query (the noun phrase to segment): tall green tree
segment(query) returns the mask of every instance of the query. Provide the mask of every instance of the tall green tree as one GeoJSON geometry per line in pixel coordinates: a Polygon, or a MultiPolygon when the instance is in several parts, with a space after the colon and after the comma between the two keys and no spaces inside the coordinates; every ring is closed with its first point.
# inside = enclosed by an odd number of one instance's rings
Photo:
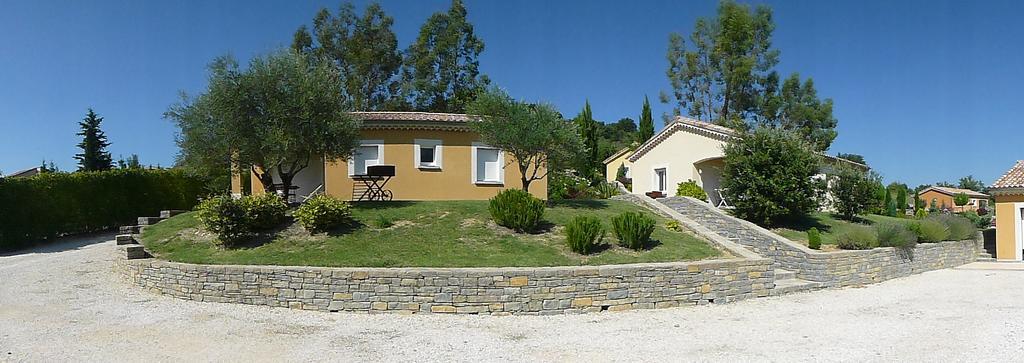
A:
{"type": "Polygon", "coordinates": [[[82,151],[73,157],[78,161],[79,167],[79,171],[97,171],[108,170],[112,168],[112,159],[110,154],[106,149],[110,144],[101,128],[103,118],[99,116],[89,107],[86,117],[78,123],[81,129],[76,135],[82,136],[82,141],[77,145],[82,151]]]}
{"type": "Polygon", "coordinates": [[[977,192],[981,192],[986,188],[983,182],[974,178],[971,174],[967,176],[959,179],[958,188],[972,190],[977,192]]]}
{"type": "Polygon", "coordinates": [[[572,124],[563,120],[560,113],[551,105],[546,103],[530,104],[515,100],[502,90],[495,87],[491,87],[480,95],[467,107],[470,114],[481,115],[482,121],[471,124],[486,143],[504,150],[513,156],[521,176],[522,189],[528,192],[531,182],[546,177],[556,164],[571,158],[582,147],[582,143],[572,124]]]}
{"type": "Polygon", "coordinates": [[[908,189],[905,185],[903,188],[898,189],[897,194],[896,200],[897,208],[900,214],[905,214],[908,206],[908,189]]]}
{"type": "Polygon", "coordinates": [[[461,113],[465,111],[465,106],[475,98],[490,82],[486,76],[480,74],[478,57],[484,49],[484,42],[475,35],[473,25],[467,20],[467,10],[461,0],[453,0],[447,13],[434,13],[421,28],[418,36],[407,50],[402,73],[402,92],[407,97],[413,109],[420,111],[461,113]]]}
{"type": "Polygon", "coordinates": [[[589,177],[593,175],[600,161],[598,146],[598,141],[599,137],[598,132],[599,127],[598,122],[593,119],[591,108],[587,100],[584,107],[580,113],[573,121],[583,143],[583,147],[582,151],[578,153],[579,159],[577,168],[581,175],[589,177]]]}
{"type": "Polygon", "coordinates": [[[835,129],[837,125],[837,119],[832,115],[833,103],[831,99],[820,100],[814,87],[813,79],[808,78],[801,84],[799,74],[795,73],[782,82],[781,87],[768,87],[763,97],[758,119],[761,124],[794,131],[810,144],[817,151],[823,151],[827,150],[837,135],[835,129]]]}
{"type": "Polygon", "coordinates": [[[650,105],[649,100],[645,95],[645,98],[640,118],[637,135],[637,143],[644,143],[654,135],[654,127],[651,108],[650,105]]]}
{"type": "Polygon", "coordinates": [[[359,123],[351,118],[349,100],[342,87],[342,77],[337,67],[323,61],[314,61],[293,51],[279,51],[263,57],[255,57],[243,71],[231,57],[220,57],[211,64],[208,89],[193,100],[186,99],[171,108],[165,115],[179,126],[180,160],[187,164],[225,168],[232,163],[249,167],[268,191],[289,189],[296,174],[313,163],[318,163],[320,155],[327,160],[348,159],[359,142],[359,123]]]}
{"type": "MultiPolygon", "coordinates": [[[[727,0],[720,3],[716,19],[699,18],[690,37],[693,49],[687,49],[684,37],[676,33],[670,34],[667,57],[669,62],[667,73],[675,100],[674,114],[686,113],[697,119],[740,129],[746,128],[746,121],[758,112],[760,96],[769,82],[772,68],[778,63],[778,51],[771,48],[771,35],[774,29],[771,10],[766,5],[753,8],[727,0]]],[[[661,101],[668,102],[667,95],[661,101]]]]}
{"type": "Polygon", "coordinates": [[[839,158],[840,158],[865,165],[867,165],[867,164],[863,156],[858,154],[846,153],[839,153],[835,156],[839,158]]]}
{"type": "Polygon", "coordinates": [[[722,187],[727,199],[735,208],[733,212],[736,216],[762,225],[773,226],[785,221],[790,221],[802,218],[817,206],[815,195],[816,183],[812,177],[819,171],[819,158],[804,142],[790,132],[771,128],[759,128],[739,139],[724,146],[725,166],[723,170],[722,187]]]}
{"type": "Polygon", "coordinates": [[[333,15],[326,9],[319,10],[313,21],[313,34],[303,25],[294,33],[292,48],[298,51],[329,59],[341,69],[344,76],[344,87],[350,98],[354,110],[381,110],[395,106],[396,98],[400,96],[398,74],[402,63],[402,59],[397,47],[397,38],[392,30],[393,18],[387,15],[379,4],[373,3],[368,5],[361,16],[357,16],[354,7],[351,3],[345,3],[340,6],[337,15],[333,15]]]}

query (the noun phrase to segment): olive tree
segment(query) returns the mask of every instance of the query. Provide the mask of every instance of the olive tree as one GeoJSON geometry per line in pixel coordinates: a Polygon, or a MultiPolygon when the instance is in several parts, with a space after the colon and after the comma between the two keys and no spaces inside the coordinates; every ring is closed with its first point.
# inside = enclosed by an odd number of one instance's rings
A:
{"type": "Polygon", "coordinates": [[[844,219],[851,220],[868,210],[877,204],[877,198],[876,193],[881,182],[881,178],[875,173],[870,173],[846,164],[840,164],[835,167],[833,172],[829,177],[829,193],[838,214],[844,219]]]}
{"type": "Polygon", "coordinates": [[[561,114],[551,105],[546,103],[532,104],[515,100],[504,91],[494,86],[478,95],[476,99],[467,106],[468,112],[479,117],[480,121],[472,123],[472,127],[481,134],[481,141],[510,153],[514,158],[521,175],[522,189],[528,191],[531,182],[546,177],[553,163],[570,159],[574,153],[584,149],[581,139],[572,124],[562,119],[561,114]]]}
{"type": "Polygon", "coordinates": [[[230,163],[249,166],[267,191],[273,191],[276,184],[283,190],[288,190],[295,175],[310,165],[311,159],[344,159],[350,157],[358,142],[359,123],[349,115],[348,98],[343,91],[343,79],[337,68],[327,62],[309,58],[290,51],[278,51],[265,56],[253,58],[243,71],[231,57],[219,57],[210,66],[209,84],[206,91],[193,99],[183,98],[181,103],[172,107],[165,115],[179,126],[178,144],[181,149],[179,159],[199,165],[226,165],[230,163]],[[275,184],[274,173],[279,181],[275,184]]]}
{"type": "Polygon", "coordinates": [[[722,184],[726,197],[735,208],[734,213],[739,217],[763,225],[771,226],[787,220],[793,220],[803,217],[818,205],[815,197],[816,183],[812,178],[819,170],[819,159],[806,143],[790,132],[773,128],[760,128],[724,146],[725,160],[722,184]]]}

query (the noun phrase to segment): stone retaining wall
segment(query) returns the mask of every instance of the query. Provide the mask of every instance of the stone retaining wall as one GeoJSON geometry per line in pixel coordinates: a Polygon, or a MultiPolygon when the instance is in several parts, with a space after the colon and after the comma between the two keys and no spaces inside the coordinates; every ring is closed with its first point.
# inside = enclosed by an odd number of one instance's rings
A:
{"type": "Polygon", "coordinates": [[[598,266],[519,268],[338,268],[199,265],[169,262],[151,258],[127,260],[122,252],[115,265],[129,282],[154,292],[189,300],[274,306],[323,311],[422,313],[495,314],[559,314],[723,303],[768,295],[774,284],[774,273],[768,259],[732,259],[677,263],[664,263],[598,266]]]}
{"type": "Polygon", "coordinates": [[[839,287],[874,283],[934,270],[954,267],[973,262],[977,259],[976,243],[972,239],[963,241],[950,241],[937,243],[919,244],[915,248],[906,252],[890,247],[869,250],[843,251],[808,254],[808,264],[823,267],[814,271],[820,275],[811,275],[807,273],[797,274],[811,280],[823,282],[827,286],[839,287]]]}
{"type": "Polygon", "coordinates": [[[958,266],[975,261],[978,253],[976,242],[971,240],[923,244],[908,252],[889,247],[867,250],[824,252],[810,249],[747,221],[732,216],[702,201],[686,197],[675,197],[659,200],[660,204],[677,212],[687,219],[692,220],[716,234],[744,247],[762,257],[772,259],[773,267],[794,271],[798,278],[821,283],[829,288],[873,283],[927,271],[958,266]]]}

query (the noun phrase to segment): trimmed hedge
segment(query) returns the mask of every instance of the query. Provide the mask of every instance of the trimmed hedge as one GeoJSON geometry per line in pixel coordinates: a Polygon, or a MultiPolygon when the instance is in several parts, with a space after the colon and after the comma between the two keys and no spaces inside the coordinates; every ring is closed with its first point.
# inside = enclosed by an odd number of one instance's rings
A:
{"type": "Polygon", "coordinates": [[[139,216],[157,216],[161,210],[176,209],[188,210],[194,208],[203,192],[204,181],[200,177],[191,176],[180,170],[150,170],[136,169],[95,172],[57,173],[43,174],[26,178],[0,178],[0,250],[12,250],[64,235],[100,231],[124,225],[135,225],[139,216]]]}

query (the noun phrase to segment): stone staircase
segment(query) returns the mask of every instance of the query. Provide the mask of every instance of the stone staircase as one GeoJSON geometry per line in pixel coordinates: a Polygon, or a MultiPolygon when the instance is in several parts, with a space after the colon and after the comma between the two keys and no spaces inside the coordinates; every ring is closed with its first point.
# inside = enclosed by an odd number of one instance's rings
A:
{"type": "Polygon", "coordinates": [[[824,287],[822,283],[810,281],[800,279],[796,277],[796,272],[782,269],[774,269],[775,283],[775,287],[770,292],[770,296],[777,296],[816,290],[824,287]]]}
{"type": "Polygon", "coordinates": [[[158,217],[138,217],[137,221],[137,225],[119,227],[119,234],[115,236],[116,245],[121,246],[126,253],[127,259],[136,259],[149,257],[149,255],[136,238],[148,226],[153,225],[174,216],[184,213],[186,211],[178,210],[163,210],[158,217]]]}

